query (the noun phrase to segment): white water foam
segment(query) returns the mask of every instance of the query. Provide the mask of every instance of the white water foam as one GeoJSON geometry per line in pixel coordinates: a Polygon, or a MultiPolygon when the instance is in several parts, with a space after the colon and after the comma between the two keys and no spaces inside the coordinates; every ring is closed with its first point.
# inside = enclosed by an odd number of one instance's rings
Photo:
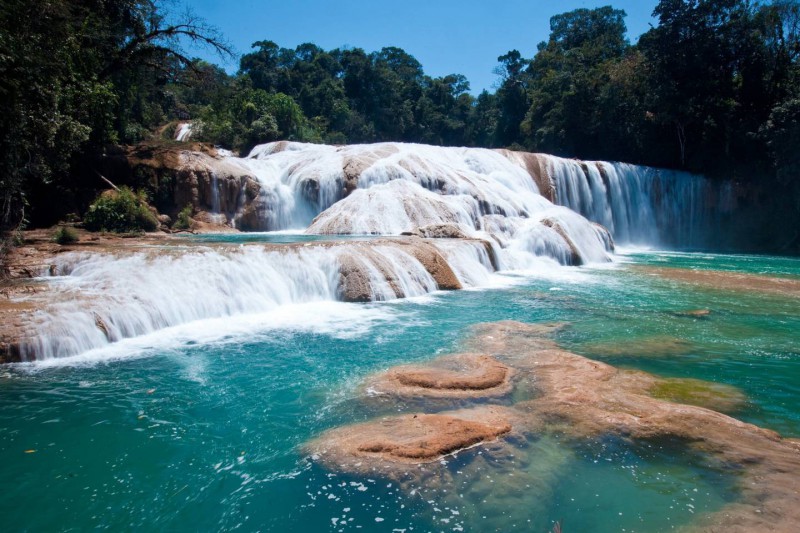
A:
{"type": "Polygon", "coordinates": [[[392,306],[364,305],[327,301],[310,303],[286,305],[268,312],[200,320],[154,331],[150,333],[84,351],[75,355],[42,359],[34,362],[16,364],[17,368],[33,372],[48,368],[68,366],[90,366],[102,363],[149,356],[156,353],[183,349],[195,345],[222,345],[230,343],[255,342],[267,338],[277,331],[293,333],[312,333],[340,339],[357,338],[367,333],[377,324],[401,319],[403,315],[392,306]]]}

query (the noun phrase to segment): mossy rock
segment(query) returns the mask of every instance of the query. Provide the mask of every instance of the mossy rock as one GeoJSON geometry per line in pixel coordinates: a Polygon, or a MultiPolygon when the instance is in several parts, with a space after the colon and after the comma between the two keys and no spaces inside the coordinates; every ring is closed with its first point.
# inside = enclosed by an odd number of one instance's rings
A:
{"type": "Polygon", "coordinates": [[[693,405],[703,407],[724,413],[732,413],[741,409],[746,404],[747,399],[743,392],[731,385],[688,378],[669,378],[660,380],[650,389],[649,393],[652,397],[678,403],[693,405]]]}

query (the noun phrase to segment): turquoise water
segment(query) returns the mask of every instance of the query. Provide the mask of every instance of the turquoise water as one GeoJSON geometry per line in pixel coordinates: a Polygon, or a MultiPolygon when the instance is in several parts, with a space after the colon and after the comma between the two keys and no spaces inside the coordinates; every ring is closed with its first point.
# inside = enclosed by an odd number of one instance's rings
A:
{"type": "Polygon", "coordinates": [[[326,429],[384,414],[382,410],[365,402],[357,390],[364,376],[399,363],[425,360],[457,349],[472,323],[501,320],[570,322],[557,341],[571,350],[618,365],[676,377],[692,377],[730,384],[744,391],[749,401],[734,416],[797,437],[800,433],[800,302],[784,296],[705,290],[641,274],[638,264],[710,269],[717,263],[730,270],[788,276],[800,274],[800,260],[782,258],[647,253],[626,255],[628,263],[602,269],[563,269],[544,279],[508,278],[516,283],[500,289],[439,294],[419,300],[367,305],[336,304],[330,313],[351,318],[310,327],[291,324],[232,333],[208,343],[164,343],[137,355],[75,364],[7,367],[0,371],[0,451],[5,459],[0,474],[0,512],[4,530],[131,529],[190,531],[216,529],[291,531],[548,531],[556,520],[563,520],[564,531],[665,531],[736,499],[735,475],[712,465],[673,442],[628,443],[610,438],[578,443],[556,435],[533,435],[511,442],[511,452],[499,458],[475,447],[423,476],[413,468],[403,480],[329,472],[306,458],[301,445],[326,429]],[[680,311],[701,308],[712,310],[707,319],[681,316],[680,311]],[[655,350],[665,338],[678,338],[677,349],[655,350]]]}

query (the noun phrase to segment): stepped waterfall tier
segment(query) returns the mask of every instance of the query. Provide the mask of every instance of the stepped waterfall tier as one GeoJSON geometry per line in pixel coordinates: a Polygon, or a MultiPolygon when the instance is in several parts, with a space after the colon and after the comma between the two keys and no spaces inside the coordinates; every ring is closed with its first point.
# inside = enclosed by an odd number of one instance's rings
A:
{"type": "MultiPolygon", "coordinates": [[[[569,160],[541,154],[469,148],[449,148],[397,143],[339,146],[278,142],[255,147],[246,158],[221,157],[185,152],[183,168],[205,182],[189,199],[214,213],[224,213],[226,222],[243,229],[267,230],[304,229],[310,233],[391,235],[434,223],[456,223],[470,231],[482,231],[507,236],[515,232],[521,220],[534,223],[547,217],[552,203],[566,207],[607,228],[619,243],[670,247],[683,249],[706,246],[719,230],[723,214],[730,214],[735,208],[731,189],[689,173],[616,163],[569,160]],[[504,230],[498,232],[497,217],[503,218],[504,230]]],[[[564,210],[552,210],[556,218],[563,216],[564,210]]]]}

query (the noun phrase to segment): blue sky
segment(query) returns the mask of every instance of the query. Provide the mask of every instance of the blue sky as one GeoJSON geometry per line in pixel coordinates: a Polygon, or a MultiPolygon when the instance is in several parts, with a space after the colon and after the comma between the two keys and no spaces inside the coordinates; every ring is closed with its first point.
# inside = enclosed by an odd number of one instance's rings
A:
{"type": "MultiPolygon", "coordinates": [[[[648,23],[656,23],[650,15],[658,0],[609,0],[596,2],[587,0],[505,0],[487,1],[465,0],[410,0],[390,2],[359,0],[285,0],[278,2],[247,0],[222,1],[206,0],[188,0],[189,4],[195,13],[220,29],[239,54],[248,52],[252,43],[259,40],[272,40],[284,47],[292,48],[304,42],[312,42],[325,49],[347,46],[373,51],[386,46],[398,46],[417,58],[429,75],[440,76],[452,73],[464,74],[471,83],[472,92],[476,93],[485,88],[491,90],[496,78],[492,71],[497,63],[496,58],[511,49],[518,49],[524,57],[532,57],[539,42],[546,40],[549,34],[549,20],[551,16],[578,8],[588,8],[609,5],[626,11],[629,36],[633,41],[648,29],[648,23]]],[[[196,50],[195,54],[220,64],[218,59],[196,50]]],[[[239,65],[235,62],[224,66],[232,73],[239,65]]]]}

